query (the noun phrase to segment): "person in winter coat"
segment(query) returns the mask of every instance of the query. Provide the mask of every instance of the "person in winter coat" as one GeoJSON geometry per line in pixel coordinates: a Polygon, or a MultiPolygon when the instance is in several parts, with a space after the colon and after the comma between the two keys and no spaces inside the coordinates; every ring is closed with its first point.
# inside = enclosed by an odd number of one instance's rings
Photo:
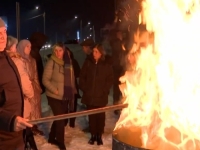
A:
{"type": "MultiPolygon", "coordinates": [[[[58,43],[53,46],[53,53],[48,61],[45,66],[42,80],[44,85],[46,88],[46,93],[48,101],[48,103],[50,106],[52,110],[54,115],[59,115],[69,113],[69,112],[74,110],[74,95],[77,93],[75,85],[75,81],[74,72],[71,60],[69,55],[69,51],[65,50],[64,44],[60,43],[58,43]]],[[[65,120],[60,120],[58,121],[54,121],[52,125],[50,130],[48,142],[52,144],[57,145],[60,149],[61,150],[65,150],[66,148],[64,143],[65,125],[65,120]]]]}
{"type": "MultiPolygon", "coordinates": [[[[123,39],[122,32],[119,30],[114,30],[114,35],[113,39],[110,40],[110,43],[112,51],[113,70],[114,74],[113,87],[113,104],[118,104],[121,98],[121,92],[119,88],[120,83],[119,79],[124,73],[122,62],[122,59],[125,59],[122,56],[124,52],[123,47],[123,39]]],[[[118,112],[120,111],[116,110],[113,112],[117,115],[120,113],[118,112]]]]}
{"type": "MultiPolygon", "coordinates": [[[[11,36],[9,36],[8,35],[7,40],[6,50],[8,54],[11,58],[15,64],[19,72],[20,77],[22,85],[22,89],[24,97],[24,118],[29,119],[30,119],[31,111],[31,104],[30,104],[29,100],[33,98],[34,94],[32,84],[29,78],[29,77],[25,63],[25,60],[21,57],[19,53],[16,52],[16,45],[18,42],[19,41],[15,38],[11,36]]],[[[34,139],[33,134],[31,130],[31,128],[27,128],[26,133],[26,142],[29,143],[30,147],[34,150],[37,150],[37,147],[34,139]]]]}
{"type": "MultiPolygon", "coordinates": [[[[33,87],[34,95],[32,99],[30,99],[31,107],[31,109],[30,120],[37,119],[41,118],[41,94],[42,90],[39,83],[37,69],[36,62],[34,58],[30,55],[31,48],[31,44],[29,40],[22,40],[18,43],[17,47],[17,51],[21,56],[24,60],[27,69],[28,75],[29,73],[29,78],[31,82],[33,87]]],[[[43,135],[43,132],[38,129],[37,125],[34,125],[32,129],[34,135],[38,134],[43,135]]]]}
{"type": "Polygon", "coordinates": [[[16,66],[9,56],[8,55],[5,49],[7,41],[7,33],[6,26],[3,20],[0,17],[0,75],[1,73],[0,82],[0,149],[3,150],[13,150],[20,149],[18,150],[24,149],[25,145],[24,146],[24,141],[23,130],[27,127],[32,127],[32,125],[27,122],[28,120],[23,118],[24,100],[21,85],[20,77],[16,66]]]}
{"type": "Polygon", "coordinates": [[[31,50],[30,55],[36,60],[37,70],[39,83],[42,90],[42,93],[41,94],[45,92],[45,88],[43,84],[42,85],[42,80],[43,70],[44,70],[42,58],[40,54],[40,50],[42,47],[46,42],[48,38],[47,37],[47,36],[42,33],[38,32],[34,32],[30,37],[29,40],[31,43],[31,50]]]}
{"type": "MultiPolygon", "coordinates": [[[[105,60],[105,52],[102,45],[101,44],[97,44],[93,49],[93,58],[89,58],[85,61],[81,70],[79,82],[80,88],[83,92],[83,94],[81,102],[86,105],[88,110],[98,108],[104,107],[107,105],[108,101],[108,94],[113,82],[113,73],[111,65],[105,60]]],[[[90,141],[89,139],[88,143],[93,145],[96,140],[98,145],[103,145],[102,136],[103,132],[104,134],[105,118],[105,113],[98,113],[100,114],[89,115],[89,125],[91,136],[90,141]]]]}

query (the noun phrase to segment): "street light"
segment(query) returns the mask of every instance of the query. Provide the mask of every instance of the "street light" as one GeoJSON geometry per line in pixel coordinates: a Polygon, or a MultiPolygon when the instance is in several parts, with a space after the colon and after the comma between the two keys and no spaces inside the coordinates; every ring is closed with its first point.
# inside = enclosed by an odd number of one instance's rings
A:
{"type": "MultiPolygon", "coordinates": [[[[82,25],[82,18],[80,21],[80,43],[82,40],[82,32],[83,34],[82,25]]],[[[79,17],[77,16],[73,17],[76,19],[79,17]]]]}
{"type": "MultiPolygon", "coordinates": [[[[20,40],[20,7],[19,2],[16,2],[16,26],[17,30],[16,28],[17,32],[17,39],[20,40]]],[[[46,28],[45,30],[45,24],[46,16],[45,11],[44,13],[28,19],[26,20],[30,20],[38,17],[43,16],[44,20],[44,35],[45,33],[46,28]]],[[[34,8],[38,10],[39,8],[39,6],[37,6],[34,8]]]]}
{"type": "Polygon", "coordinates": [[[44,13],[33,17],[26,20],[31,20],[37,18],[41,16],[43,16],[44,20],[43,19],[44,27],[44,35],[45,33],[45,29],[46,31],[45,27],[46,15],[45,11],[44,13]]]}
{"type": "MultiPolygon", "coordinates": [[[[81,42],[86,39],[83,39],[83,22],[81,18],[76,15],[73,17],[76,19],[80,18],[80,42],[81,42]]],[[[90,30],[93,30],[93,36],[94,34],[94,27],[90,27],[90,30]]],[[[86,23],[89,25],[92,23],[90,22],[86,23]]],[[[92,36],[91,34],[90,37],[92,36]]],[[[88,36],[87,38],[89,38],[88,36]]]]}

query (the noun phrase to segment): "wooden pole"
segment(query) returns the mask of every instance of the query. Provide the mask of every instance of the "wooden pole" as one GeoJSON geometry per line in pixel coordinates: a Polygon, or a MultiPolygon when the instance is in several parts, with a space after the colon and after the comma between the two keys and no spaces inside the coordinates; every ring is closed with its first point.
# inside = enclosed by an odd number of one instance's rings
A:
{"type": "Polygon", "coordinates": [[[89,110],[76,112],[72,113],[71,113],[60,115],[47,117],[34,120],[30,120],[29,123],[33,124],[37,124],[47,122],[51,122],[53,121],[66,119],[71,118],[83,116],[88,115],[100,113],[108,111],[117,110],[125,108],[129,107],[128,106],[128,104],[120,104],[116,105],[108,106],[96,109],[89,110]]]}

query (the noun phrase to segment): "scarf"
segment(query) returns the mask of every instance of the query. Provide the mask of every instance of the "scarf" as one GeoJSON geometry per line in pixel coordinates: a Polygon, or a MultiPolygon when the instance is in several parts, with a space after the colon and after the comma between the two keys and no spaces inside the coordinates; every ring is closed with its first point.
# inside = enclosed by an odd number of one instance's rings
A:
{"type": "Polygon", "coordinates": [[[53,53],[51,56],[51,59],[55,61],[58,65],[64,66],[64,61],[63,60],[58,58],[59,57],[55,57],[57,56],[53,53]]]}
{"type": "Polygon", "coordinates": [[[65,50],[63,58],[64,62],[64,94],[63,98],[69,101],[69,107],[70,111],[73,111],[74,109],[74,95],[75,81],[74,76],[72,63],[68,52],[69,51],[65,50]]]}

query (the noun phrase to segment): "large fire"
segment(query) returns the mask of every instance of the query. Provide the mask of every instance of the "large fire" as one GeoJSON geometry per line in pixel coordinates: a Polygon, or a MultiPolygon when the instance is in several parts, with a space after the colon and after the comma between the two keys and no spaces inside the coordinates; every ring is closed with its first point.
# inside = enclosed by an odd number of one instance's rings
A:
{"type": "Polygon", "coordinates": [[[200,141],[200,120],[198,116],[200,113],[200,46],[199,41],[200,32],[200,0],[145,0],[142,4],[143,9],[140,15],[140,22],[145,25],[148,31],[141,34],[139,32],[135,34],[135,40],[138,41],[134,45],[128,57],[130,61],[136,58],[136,63],[132,63],[132,69],[126,72],[124,76],[119,79],[123,83],[120,87],[124,95],[125,99],[124,103],[128,103],[129,104],[128,108],[122,110],[120,118],[115,127],[115,131],[125,127],[129,128],[134,131],[140,129],[142,147],[158,150],[193,150],[200,149],[199,145],[200,141]],[[149,44],[144,46],[139,45],[144,42],[149,44]],[[150,41],[153,33],[154,42],[150,41]]]}

